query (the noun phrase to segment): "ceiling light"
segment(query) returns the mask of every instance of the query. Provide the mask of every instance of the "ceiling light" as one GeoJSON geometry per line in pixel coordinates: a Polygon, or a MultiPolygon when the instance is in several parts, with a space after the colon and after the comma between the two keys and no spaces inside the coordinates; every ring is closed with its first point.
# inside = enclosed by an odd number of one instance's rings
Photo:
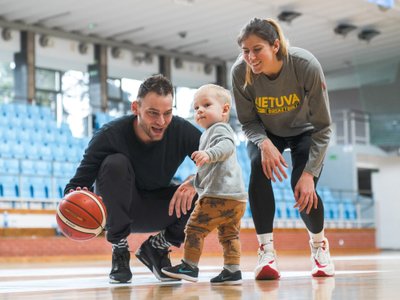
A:
{"type": "Polygon", "coordinates": [[[358,34],[358,38],[361,40],[363,40],[369,42],[371,39],[380,34],[380,32],[376,30],[372,29],[365,29],[358,34]]]}
{"type": "Polygon", "coordinates": [[[180,5],[193,5],[195,2],[195,0],[173,0],[174,3],[180,5]]]}
{"type": "Polygon", "coordinates": [[[116,59],[121,57],[121,49],[118,47],[112,47],[111,52],[111,56],[116,59]]]}
{"type": "Polygon", "coordinates": [[[41,35],[39,39],[39,42],[40,46],[45,47],[49,46],[50,38],[46,35],[41,35]]]}
{"type": "Polygon", "coordinates": [[[356,26],[349,24],[340,24],[334,28],[334,32],[337,34],[344,36],[344,37],[350,32],[357,28],[356,26]]]}
{"type": "Polygon", "coordinates": [[[289,23],[291,23],[292,20],[302,15],[300,13],[293,11],[283,11],[278,15],[278,19],[281,21],[289,23]]]}
{"type": "Polygon", "coordinates": [[[1,34],[2,37],[4,41],[8,41],[12,39],[12,37],[11,30],[8,28],[3,28],[1,34]]]}
{"type": "Polygon", "coordinates": [[[79,53],[82,54],[82,55],[87,53],[88,49],[88,45],[86,43],[82,42],[80,44],[79,42],[78,49],[79,53]]]}

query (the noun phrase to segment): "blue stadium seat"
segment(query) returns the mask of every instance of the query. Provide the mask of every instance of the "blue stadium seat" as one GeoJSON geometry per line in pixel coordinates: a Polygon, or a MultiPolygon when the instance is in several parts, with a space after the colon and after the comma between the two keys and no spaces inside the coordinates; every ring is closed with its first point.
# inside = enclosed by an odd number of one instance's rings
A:
{"type": "Polygon", "coordinates": [[[17,159],[4,159],[4,173],[9,174],[18,175],[20,172],[20,167],[19,160],[17,159]]]}
{"type": "Polygon", "coordinates": [[[41,160],[37,160],[39,161],[34,161],[34,165],[36,173],[37,174],[43,176],[51,176],[52,172],[52,165],[51,161],[41,160]]]}
{"type": "Polygon", "coordinates": [[[19,196],[19,185],[18,178],[19,177],[6,175],[2,176],[0,175],[1,196],[2,197],[8,198],[7,197],[15,198],[19,196]]]}
{"type": "Polygon", "coordinates": [[[25,159],[27,156],[27,151],[29,151],[30,150],[26,148],[25,145],[21,144],[16,141],[15,142],[11,144],[11,149],[13,157],[13,158],[20,159],[25,159]]]}
{"type": "Polygon", "coordinates": [[[40,158],[41,159],[45,161],[50,161],[54,159],[53,147],[54,149],[55,145],[53,144],[48,145],[46,144],[42,144],[38,145],[38,150],[40,158]]]}
{"type": "Polygon", "coordinates": [[[329,220],[339,220],[340,216],[340,209],[337,203],[332,201],[327,201],[323,200],[324,210],[324,214],[326,219],[329,220]]]}
{"type": "Polygon", "coordinates": [[[0,157],[5,158],[11,158],[13,157],[11,149],[12,148],[10,144],[11,143],[9,143],[5,141],[1,141],[0,144],[0,157]]]}
{"type": "Polygon", "coordinates": [[[77,163],[67,162],[63,162],[63,176],[71,178],[75,173],[77,168],[77,163]]]}
{"type": "Polygon", "coordinates": [[[66,148],[62,145],[58,145],[55,144],[51,145],[51,146],[53,157],[53,159],[57,161],[66,161],[66,148]]]}
{"type": "Polygon", "coordinates": [[[68,147],[66,151],[66,157],[67,161],[75,163],[80,162],[83,157],[83,152],[80,148],[74,147],[68,147]]]}
{"type": "Polygon", "coordinates": [[[64,194],[64,189],[67,183],[69,182],[70,178],[64,177],[60,178],[56,178],[54,186],[55,190],[54,193],[54,197],[57,198],[63,198],[64,194]]]}
{"type": "Polygon", "coordinates": [[[31,180],[33,187],[34,194],[34,198],[39,199],[47,198],[45,199],[47,199],[51,197],[51,179],[46,177],[36,176],[38,177],[31,178],[31,180]]]}
{"type": "Polygon", "coordinates": [[[344,219],[347,220],[356,220],[357,218],[357,212],[356,207],[353,201],[349,198],[344,198],[343,201],[343,205],[344,219]]]}
{"type": "Polygon", "coordinates": [[[180,181],[184,181],[188,176],[195,173],[196,171],[196,167],[193,161],[188,157],[187,156],[178,169],[174,177],[179,179],[180,181]]]}
{"type": "Polygon", "coordinates": [[[7,128],[2,131],[3,140],[9,142],[16,142],[18,140],[17,136],[18,130],[17,130],[13,128],[7,128]]]}
{"type": "Polygon", "coordinates": [[[6,116],[5,115],[0,113],[0,127],[2,130],[6,128],[9,128],[9,122],[6,116]]]}
{"type": "Polygon", "coordinates": [[[72,133],[68,124],[64,122],[62,122],[60,127],[59,130],[60,133],[67,136],[68,137],[72,135],[72,133]]]}
{"type": "Polygon", "coordinates": [[[285,203],[281,200],[279,200],[275,202],[275,217],[279,219],[284,219],[286,215],[285,203]]]}
{"type": "Polygon", "coordinates": [[[40,152],[40,145],[42,145],[38,142],[32,142],[34,143],[27,144],[26,147],[29,147],[27,152],[26,153],[27,158],[33,160],[37,160],[41,159],[40,152]]]}
{"type": "Polygon", "coordinates": [[[247,201],[246,208],[246,209],[243,217],[246,218],[252,218],[252,214],[250,206],[248,202],[247,201]]]}
{"type": "Polygon", "coordinates": [[[14,108],[16,115],[20,118],[24,118],[28,117],[28,107],[27,103],[16,103],[14,104],[14,108]]]}
{"type": "Polygon", "coordinates": [[[69,146],[68,145],[68,141],[69,139],[67,135],[60,132],[61,133],[58,133],[55,137],[55,143],[59,145],[63,145],[65,147],[69,146]]]}
{"type": "Polygon", "coordinates": [[[21,176],[20,192],[19,196],[22,198],[33,198],[34,196],[34,188],[31,180],[35,177],[27,176],[21,176]]]}
{"type": "Polygon", "coordinates": [[[52,112],[50,107],[46,106],[39,106],[39,114],[41,119],[48,120],[54,119],[55,117],[52,112]]]}
{"type": "Polygon", "coordinates": [[[40,118],[41,117],[40,114],[40,110],[38,105],[28,105],[27,108],[29,118],[34,119],[40,118]]]}
{"type": "Polygon", "coordinates": [[[13,117],[17,116],[15,106],[11,103],[4,103],[2,106],[2,111],[4,115],[4,116],[9,117],[13,117]]]}
{"type": "Polygon", "coordinates": [[[52,162],[53,168],[53,176],[58,177],[62,177],[64,176],[64,172],[63,165],[65,164],[64,162],[54,161],[52,162]]]}
{"type": "Polygon", "coordinates": [[[35,170],[35,165],[33,160],[21,160],[21,174],[26,175],[36,175],[37,173],[36,168],[35,170]]]}
{"type": "Polygon", "coordinates": [[[34,122],[34,129],[39,132],[43,132],[47,131],[48,127],[48,120],[46,119],[35,119],[34,122]]]}
{"type": "Polygon", "coordinates": [[[20,130],[22,128],[22,124],[24,119],[23,118],[19,118],[16,116],[11,116],[6,118],[8,118],[8,127],[11,129],[16,130],[20,130]]]}
{"type": "Polygon", "coordinates": [[[25,129],[20,129],[22,130],[18,130],[17,133],[16,137],[18,142],[22,144],[28,144],[32,141],[31,138],[31,130],[25,129]]]}
{"type": "Polygon", "coordinates": [[[24,130],[31,131],[35,129],[35,119],[29,118],[25,118],[21,120],[21,128],[24,130]]]}

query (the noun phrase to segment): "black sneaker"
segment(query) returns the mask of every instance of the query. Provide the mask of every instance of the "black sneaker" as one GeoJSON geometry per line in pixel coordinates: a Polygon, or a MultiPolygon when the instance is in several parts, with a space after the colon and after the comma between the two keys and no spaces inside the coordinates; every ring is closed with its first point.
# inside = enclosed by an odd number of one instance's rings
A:
{"type": "Polygon", "coordinates": [[[140,248],[136,251],[135,255],[143,264],[147,266],[152,273],[161,281],[176,281],[176,278],[171,278],[162,273],[161,270],[164,267],[171,267],[171,262],[169,256],[170,250],[166,249],[164,250],[155,248],[151,245],[149,240],[150,238],[141,244],[140,248]]]}
{"type": "Polygon", "coordinates": [[[117,248],[113,250],[112,257],[112,267],[111,271],[109,275],[110,283],[126,283],[131,282],[132,277],[132,273],[130,269],[130,253],[128,248],[117,248]]]}
{"type": "Polygon", "coordinates": [[[241,284],[242,282],[242,275],[240,270],[235,272],[231,272],[228,270],[224,268],[222,272],[217,276],[211,279],[210,282],[215,285],[230,285],[241,284]]]}
{"type": "Polygon", "coordinates": [[[162,268],[162,272],[167,275],[173,278],[180,279],[189,280],[187,281],[197,282],[198,280],[198,276],[199,268],[197,267],[193,267],[184,261],[182,259],[182,263],[173,267],[166,267],[162,268]]]}

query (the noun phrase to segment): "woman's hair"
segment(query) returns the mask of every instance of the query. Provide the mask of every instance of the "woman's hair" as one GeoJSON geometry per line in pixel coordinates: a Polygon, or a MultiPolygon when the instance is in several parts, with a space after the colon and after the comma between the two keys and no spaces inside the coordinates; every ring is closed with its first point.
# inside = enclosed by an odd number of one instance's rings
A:
{"type": "MultiPolygon", "coordinates": [[[[265,19],[253,18],[243,27],[237,39],[238,46],[241,46],[244,40],[246,40],[250,35],[254,35],[262,39],[272,46],[276,40],[279,40],[280,46],[278,51],[276,55],[278,60],[281,60],[288,55],[288,43],[285,38],[282,30],[278,22],[272,19],[265,19]]],[[[244,88],[248,85],[252,84],[252,72],[249,66],[246,66],[246,74],[244,88]]]]}

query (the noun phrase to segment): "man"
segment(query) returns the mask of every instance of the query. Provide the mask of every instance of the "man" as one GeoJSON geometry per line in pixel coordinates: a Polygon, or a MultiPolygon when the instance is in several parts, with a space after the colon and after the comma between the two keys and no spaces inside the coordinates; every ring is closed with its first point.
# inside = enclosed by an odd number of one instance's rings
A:
{"type": "Polygon", "coordinates": [[[161,75],[154,75],[145,80],[139,88],[137,99],[131,106],[133,114],[119,118],[105,125],[94,135],[74,176],[66,186],[65,193],[76,189],[89,188],[96,182],[96,192],[102,197],[108,213],[106,231],[107,240],[112,244],[112,269],[109,276],[111,283],[125,283],[131,281],[132,275],[130,268],[130,254],[127,238],[130,233],[161,231],[156,235],[148,238],[134,254],[162,281],[173,280],[160,272],[163,267],[171,266],[169,255],[169,246],[179,246],[184,240],[184,228],[191,212],[195,191],[192,186],[181,188],[171,183],[174,174],[184,159],[198,149],[200,135],[200,131],[186,120],[172,115],[173,95],[173,87],[169,80],[161,75]]]}

